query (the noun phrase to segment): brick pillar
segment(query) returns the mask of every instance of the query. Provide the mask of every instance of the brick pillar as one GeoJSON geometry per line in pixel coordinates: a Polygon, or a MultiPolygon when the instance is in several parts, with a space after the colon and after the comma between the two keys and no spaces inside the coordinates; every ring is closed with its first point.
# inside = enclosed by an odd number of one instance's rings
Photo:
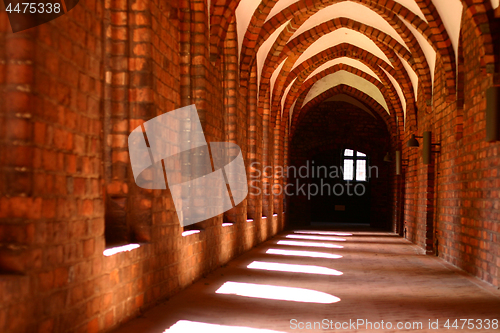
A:
{"type": "MultiPolygon", "coordinates": [[[[287,120],[285,129],[284,144],[284,159],[283,163],[285,170],[287,170],[289,165],[290,165],[290,135],[291,127],[290,122],[291,121],[287,120]]],[[[285,174],[286,178],[284,179],[284,183],[288,183],[288,173],[285,174]]]]}
{"type": "Polygon", "coordinates": [[[257,153],[258,136],[257,123],[257,77],[255,71],[256,67],[254,64],[249,85],[248,103],[247,144],[248,148],[247,153],[247,166],[249,181],[249,188],[247,217],[256,220],[261,217],[261,212],[258,208],[258,203],[262,197],[262,173],[262,166],[258,158],[257,153]]]}
{"type": "Polygon", "coordinates": [[[282,139],[281,116],[277,116],[276,119],[274,128],[273,153],[273,160],[274,167],[273,180],[272,184],[273,188],[271,189],[273,200],[273,213],[276,214],[280,213],[279,210],[280,206],[279,202],[281,195],[279,194],[280,190],[281,178],[278,170],[278,166],[282,166],[281,158],[282,148],[281,150],[282,139]]]}
{"type": "MultiPolygon", "coordinates": [[[[238,144],[238,132],[241,132],[237,126],[238,122],[237,118],[239,97],[238,90],[239,84],[238,67],[238,44],[236,28],[236,19],[234,16],[230,24],[229,24],[224,43],[223,57],[224,75],[224,110],[220,110],[224,115],[224,127],[225,137],[224,141],[238,144]]],[[[244,204],[240,204],[238,208],[234,208],[224,213],[224,220],[228,222],[236,222],[241,208],[244,204]]]]}
{"type": "MultiPolygon", "coordinates": [[[[404,236],[404,219],[405,203],[406,175],[406,171],[408,167],[408,160],[404,164],[401,160],[401,175],[395,175],[395,171],[393,174],[395,178],[395,192],[394,194],[395,198],[394,202],[395,212],[393,224],[394,231],[401,236],[404,236]]],[[[401,159],[404,160],[404,156],[408,156],[403,152],[402,148],[398,148],[401,152],[401,159]]]]}
{"type": "MultiPolygon", "coordinates": [[[[143,123],[158,115],[153,95],[154,87],[153,83],[152,22],[151,9],[154,5],[152,0],[129,0],[129,6],[128,20],[129,24],[129,67],[128,78],[129,126],[131,131],[143,123]]],[[[127,164],[127,177],[129,185],[129,195],[127,223],[131,226],[134,240],[139,241],[151,241],[152,237],[151,233],[152,219],[153,191],[140,188],[136,186],[132,174],[130,163],[127,164]]]]}
{"type": "Polygon", "coordinates": [[[191,80],[192,102],[196,105],[202,125],[206,133],[207,125],[208,99],[209,101],[207,86],[208,71],[207,71],[209,55],[208,44],[208,29],[206,19],[206,0],[191,0],[190,3],[190,34],[190,38],[191,66],[190,70],[191,80]]]}
{"type": "MultiPolygon", "coordinates": [[[[195,104],[205,135],[206,142],[217,141],[221,141],[222,137],[218,137],[219,132],[215,133],[210,122],[217,113],[212,112],[215,108],[212,104],[211,88],[209,80],[209,68],[211,65],[209,61],[209,40],[206,1],[202,0],[188,1],[190,0],[180,0],[179,3],[181,68],[181,107],[195,104]]],[[[217,121],[224,121],[224,118],[218,118],[217,121]]],[[[189,134],[184,131],[183,135],[189,134]]]]}
{"type": "MultiPolygon", "coordinates": [[[[435,212],[435,201],[434,203],[435,195],[435,166],[432,161],[431,164],[426,167],[427,184],[426,199],[426,208],[425,212],[426,216],[425,221],[425,249],[427,254],[434,254],[436,249],[435,248],[434,226],[435,212]]],[[[431,157],[431,162],[433,159],[431,157]]]]}
{"type": "Polygon", "coordinates": [[[127,139],[129,133],[144,122],[155,116],[152,89],[151,32],[151,15],[149,9],[149,1],[129,0],[113,4],[112,9],[110,3],[106,3],[105,22],[105,76],[104,99],[104,133],[105,137],[104,156],[106,192],[106,238],[109,243],[151,240],[150,228],[152,219],[152,191],[139,188],[135,184],[129,161],[127,139]]]}
{"type": "Polygon", "coordinates": [[[179,15],[180,59],[181,76],[180,79],[180,90],[181,106],[187,106],[192,104],[191,72],[191,35],[190,31],[191,27],[191,15],[190,2],[187,0],[179,0],[179,15]]]}
{"type": "MultiPolygon", "coordinates": [[[[35,102],[34,89],[34,62],[35,48],[33,30],[29,30],[15,34],[9,33],[10,29],[6,13],[2,12],[0,18],[0,45],[5,45],[0,51],[0,212],[0,271],[14,273],[25,273],[40,264],[40,253],[34,248],[35,236],[35,220],[41,218],[42,212],[42,199],[34,194],[34,178],[37,174],[34,170],[41,167],[42,162],[45,168],[56,169],[56,154],[50,151],[43,151],[35,148],[36,144],[44,145],[46,141],[46,125],[37,119],[34,107],[35,102]],[[34,164],[35,153],[39,162],[34,164]]],[[[55,214],[55,205],[48,203],[44,210],[49,215],[55,214]]]]}
{"type": "Polygon", "coordinates": [[[263,179],[262,184],[263,191],[262,204],[262,214],[270,218],[273,212],[272,209],[272,201],[271,190],[273,175],[273,163],[271,151],[272,151],[272,147],[271,143],[273,142],[272,137],[273,129],[270,123],[269,93],[269,92],[265,96],[264,108],[263,113],[263,136],[262,140],[263,150],[262,158],[263,164],[262,162],[263,171],[262,175],[263,179]]]}
{"type": "Polygon", "coordinates": [[[289,163],[289,137],[290,123],[288,117],[285,120],[285,125],[283,129],[283,136],[282,134],[283,142],[283,149],[282,164],[284,172],[283,179],[282,177],[281,184],[283,187],[283,192],[281,198],[280,214],[283,214],[281,220],[281,229],[285,228],[287,214],[286,216],[287,209],[286,204],[288,199],[284,191],[284,187],[288,182],[288,176],[287,172],[289,163]]]}

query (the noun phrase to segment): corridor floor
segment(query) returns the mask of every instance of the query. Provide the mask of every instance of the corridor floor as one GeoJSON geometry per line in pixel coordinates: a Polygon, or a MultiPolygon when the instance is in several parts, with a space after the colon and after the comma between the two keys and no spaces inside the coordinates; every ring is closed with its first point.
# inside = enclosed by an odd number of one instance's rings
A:
{"type": "Polygon", "coordinates": [[[409,331],[432,332],[500,332],[500,291],[464,273],[436,257],[424,255],[418,247],[392,233],[369,231],[328,231],[318,228],[309,230],[297,230],[284,232],[230,262],[163,303],[117,329],[114,333],[210,332],[237,333],[342,331],[347,332],[392,332],[409,331]]]}

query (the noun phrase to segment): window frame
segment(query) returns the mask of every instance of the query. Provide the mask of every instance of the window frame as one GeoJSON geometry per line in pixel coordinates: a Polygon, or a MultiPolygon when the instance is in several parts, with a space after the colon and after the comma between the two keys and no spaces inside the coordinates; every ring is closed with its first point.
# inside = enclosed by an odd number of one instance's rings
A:
{"type": "Polygon", "coordinates": [[[341,158],[342,176],[342,180],[348,182],[362,182],[364,183],[369,182],[370,177],[369,176],[369,171],[370,159],[368,155],[361,151],[356,150],[351,148],[342,148],[341,158]],[[359,160],[366,161],[365,169],[366,179],[364,180],[357,180],[357,161],[359,160]],[[345,178],[345,160],[353,160],[353,179],[349,180],[345,178]],[[353,150],[353,156],[346,156],[346,150],[353,150]],[[366,156],[358,156],[358,153],[364,154],[366,156]]]}

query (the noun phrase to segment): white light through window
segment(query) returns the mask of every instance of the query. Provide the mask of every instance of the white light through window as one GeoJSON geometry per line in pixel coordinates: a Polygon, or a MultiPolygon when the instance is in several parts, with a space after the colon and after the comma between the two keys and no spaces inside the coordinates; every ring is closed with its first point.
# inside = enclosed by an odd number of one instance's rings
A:
{"type": "Polygon", "coordinates": [[[184,237],[195,234],[200,233],[200,230],[187,230],[189,231],[184,231],[182,234],[183,238],[184,237]]]}
{"type": "Polygon", "coordinates": [[[232,282],[231,281],[223,284],[216,292],[218,294],[228,294],[254,298],[290,301],[299,302],[312,303],[329,304],[339,302],[340,298],[334,296],[323,292],[300,288],[288,287],[269,285],[232,282]]]}
{"type": "Polygon", "coordinates": [[[368,165],[367,160],[368,159],[367,155],[361,152],[350,149],[345,149],[343,155],[343,179],[346,181],[367,181],[367,169],[368,165]]]}
{"type": "Polygon", "coordinates": [[[111,256],[118,253],[123,252],[131,251],[132,250],[140,247],[140,245],[138,244],[130,244],[122,246],[107,249],[103,251],[103,255],[106,256],[111,256]]]}
{"type": "Polygon", "coordinates": [[[344,180],[353,180],[354,178],[354,160],[349,159],[345,159],[344,162],[344,180]]]}
{"type": "Polygon", "coordinates": [[[344,155],[347,156],[354,156],[354,151],[349,149],[347,149],[346,148],[345,153],[344,155]]]}
{"type": "Polygon", "coordinates": [[[359,181],[365,181],[367,180],[366,173],[366,160],[357,160],[356,163],[357,163],[356,168],[356,180],[359,181]]]}

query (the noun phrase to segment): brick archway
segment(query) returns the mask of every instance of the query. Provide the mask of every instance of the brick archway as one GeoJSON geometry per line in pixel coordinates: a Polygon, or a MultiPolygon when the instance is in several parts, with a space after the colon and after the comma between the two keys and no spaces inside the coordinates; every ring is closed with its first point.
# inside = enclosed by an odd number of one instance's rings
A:
{"type": "MultiPolygon", "coordinates": [[[[305,82],[295,82],[289,92],[285,101],[283,111],[283,116],[286,120],[291,107],[301,93],[307,90],[315,84],[318,80],[327,75],[335,72],[339,70],[346,70],[363,78],[378,86],[382,93],[386,92],[389,97],[386,101],[392,115],[393,116],[397,115],[399,120],[398,127],[403,129],[403,121],[404,117],[402,108],[399,97],[386,75],[383,71],[379,70],[377,64],[381,65],[384,63],[381,59],[372,57],[370,63],[367,59],[366,55],[361,55],[356,51],[362,51],[357,48],[348,53],[344,53],[342,45],[336,49],[328,50],[318,55],[318,59],[324,59],[321,61],[327,61],[330,59],[334,59],[339,56],[350,56],[361,61],[373,70],[381,78],[382,83],[372,76],[356,68],[342,64],[336,65],[317,74],[305,82]]],[[[303,80],[321,64],[321,62],[309,68],[296,68],[300,73],[301,80],[303,80]]],[[[282,95],[275,99],[273,104],[274,116],[278,114],[281,109],[280,102],[282,95]]]]}
{"type": "MultiPolygon", "coordinates": [[[[292,138],[298,125],[307,112],[329,98],[339,94],[345,94],[358,100],[371,108],[385,123],[389,132],[393,136],[395,136],[396,130],[396,125],[394,120],[378,102],[363,92],[355,88],[345,85],[340,85],[326,91],[312,100],[304,106],[293,113],[290,129],[290,138],[292,138]]],[[[308,91],[305,91],[298,100],[298,102],[302,103],[308,91]]]]}
{"type": "MultiPolygon", "coordinates": [[[[377,73],[379,65],[395,77],[399,78],[402,85],[414,100],[413,89],[408,88],[412,85],[404,68],[400,60],[386,44],[379,42],[380,48],[389,55],[394,62],[400,72],[404,74],[402,80],[395,70],[384,61],[370,53],[355,46],[348,44],[342,44],[326,50],[309,59],[296,67],[287,75],[278,76],[275,86],[284,87],[277,94],[278,98],[273,100],[274,111],[276,111],[276,107],[283,95],[285,87],[300,73],[308,66],[312,66],[312,64],[319,64],[321,60],[332,56],[332,53],[336,53],[341,57],[343,52],[345,56],[357,59],[367,59],[371,57],[370,65],[377,73]]],[[[283,51],[280,60],[292,54],[303,49],[307,48],[307,43],[312,43],[318,36],[313,35],[306,39],[300,43],[299,37],[294,40],[294,46],[287,45],[283,51]],[[301,45],[301,48],[295,45],[301,45]],[[305,47],[302,43],[306,43],[305,47]]],[[[262,79],[260,94],[261,100],[269,87],[269,78],[262,79]]],[[[423,69],[419,71],[423,78],[427,78],[426,82],[430,82],[430,76],[427,65],[427,73],[423,69]]],[[[430,83],[425,85],[426,94],[430,99],[430,83]]],[[[285,68],[289,62],[288,68],[291,68],[293,61],[288,60],[281,71],[285,71],[285,68]]],[[[340,27],[350,27],[352,22],[347,22],[341,23],[340,27]]],[[[382,33],[384,37],[394,43],[395,41],[391,37],[382,33]]],[[[401,52],[403,56],[410,57],[408,51],[398,44],[407,52],[401,52]]],[[[291,57],[297,59],[300,54],[295,54],[291,57]]],[[[386,82],[386,86],[392,86],[392,83],[386,82]]],[[[325,31],[319,26],[319,31],[325,31]]],[[[375,33],[374,38],[379,34],[375,33]]]]}
{"type": "MultiPolygon", "coordinates": [[[[307,9],[304,2],[300,1],[285,9],[280,14],[268,20],[261,29],[259,34],[257,35],[254,28],[251,33],[247,32],[242,52],[241,59],[242,85],[245,85],[248,66],[254,61],[258,49],[263,41],[278,27],[279,27],[288,20],[292,19],[292,21],[278,39],[279,41],[287,42],[289,38],[295,31],[311,14],[307,9]],[[303,21],[295,22],[296,14],[304,12],[308,13],[302,17],[303,21]],[[244,48],[248,41],[251,48],[244,48]],[[257,40],[261,42],[250,42],[250,40],[257,40]]],[[[368,7],[382,16],[398,31],[413,52],[414,56],[413,60],[418,63],[420,58],[424,58],[422,53],[415,52],[415,48],[418,44],[413,35],[399,18],[396,10],[401,9],[401,5],[391,0],[389,0],[385,6],[375,5],[367,1],[360,1],[360,3],[368,7]],[[414,57],[417,53],[418,57],[414,57]]],[[[405,19],[413,25],[415,29],[421,33],[433,46],[435,50],[440,52],[450,60],[445,62],[445,66],[447,70],[447,75],[453,79],[453,84],[450,83],[449,91],[454,92],[454,84],[455,72],[454,57],[449,55],[454,53],[449,47],[440,49],[438,44],[431,33],[436,33],[436,31],[431,31],[427,24],[416,15],[408,11],[404,11],[399,15],[403,15],[405,19]]],[[[314,13],[330,5],[342,2],[340,1],[329,1],[328,3],[320,5],[310,9],[314,13]]],[[[439,40],[447,40],[448,36],[445,30],[439,32],[439,40]]],[[[257,21],[261,23],[263,14],[259,14],[258,17],[253,19],[250,25],[256,25],[257,21]]],[[[279,51],[283,46],[277,41],[274,48],[279,51]]],[[[274,71],[279,61],[275,61],[271,66],[274,71]]],[[[368,28],[362,23],[361,27],[368,28]]],[[[433,16],[438,15],[437,12],[433,16]]]]}

